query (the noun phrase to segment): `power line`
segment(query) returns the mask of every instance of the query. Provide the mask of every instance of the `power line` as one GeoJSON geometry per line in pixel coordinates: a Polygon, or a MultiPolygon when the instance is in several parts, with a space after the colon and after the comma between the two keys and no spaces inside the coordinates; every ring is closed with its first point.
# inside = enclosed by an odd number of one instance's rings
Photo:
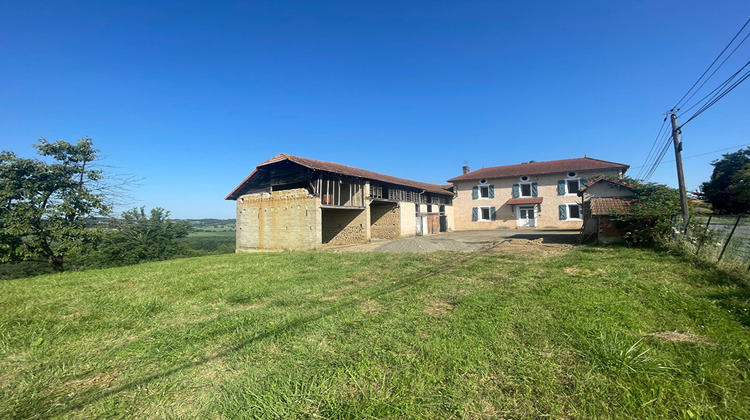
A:
{"type": "MultiPolygon", "coordinates": [[[[750,18],[745,23],[703,73],[677,103],[669,113],[673,115],[673,128],[672,133],[667,133],[663,139],[663,145],[656,155],[653,154],[664,126],[663,123],[642,168],[639,172],[639,176],[644,173],[643,179],[648,180],[662,162],[666,152],[669,148],[671,138],[678,134],[683,126],[704,112],[729,93],[750,76],[750,71],[743,74],[735,82],[735,80],[750,63],[749,60],[745,65],[680,115],[681,116],[698,106],[700,108],[680,126],[676,125],[676,112],[681,111],[677,107],[687,105],[692,99],[733,55],[750,36],[750,32],[741,40],[721,62],[718,66],[714,67],[734,43],[750,23],[750,18]]],[[[677,148],[679,142],[675,139],[675,147],[677,148]]],[[[676,155],[680,152],[676,149],[676,155]]]]}
{"type": "MultiPolygon", "coordinates": [[[[663,130],[666,123],[666,117],[663,121],[662,125],[657,135],[645,160],[644,159],[644,164],[641,168],[646,167],[652,155],[661,135],[663,130]]],[[[637,178],[641,178],[640,177],[642,170],[637,173],[636,179],[637,178]]]]}
{"type": "Polygon", "coordinates": [[[661,150],[647,172],[643,178],[644,181],[647,181],[653,174],[663,159],[666,153],[669,148],[671,139],[671,134],[667,133],[664,140],[664,144],[661,150]]]}
{"type": "Polygon", "coordinates": [[[688,112],[698,106],[705,101],[710,97],[714,97],[718,95],[717,91],[723,88],[728,84],[741,72],[750,64],[749,60],[745,65],[719,85],[693,105],[689,108],[684,111],[680,114],[680,117],[684,116],[688,112]]]}
{"type": "MultiPolygon", "coordinates": [[[[728,88],[723,91],[719,94],[715,95],[709,102],[702,107],[686,121],[681,125],[681,127],[685,125],[701,114],[712,106],[735,88],[750,76],[750,70],[741,76],[741,78],[734,83],[728,88]]],[[[749,65],[750,65],[750,61],[747,62],[740,71],[749,65]]],[[[731,77],[731,78],[735,77],[737,73],[731,77]]],[[[727,79],[730,81],[731,79],[727,79]]]]}
{"type": "MultiPolygon", "coordinates": [[[[711,74],[690,96],[685,102],[682,106],[687,106],[687,104],[703,87],[723,65],[736,51],[750,36],[750,31],[743,39],[732,51],[722,62],[711,74]]],[[[695,105],[690,108],[692,109],[695,105]]]]}
{"type": "MultiPolygon", "coordinates": [[[[718,152],[729,150],[737,148],[750,147],[750,143],[742,144],[725,148],[714,150],[698,154],[683,157],[683,160],[686,159],[703,156],[711,154],[718,152]]],[[[637,169],[642,168],[649,165],[645,165],[644,166],[634,167],[629,168],[631,169],[637,169]]],[[[674,160],[667,160],[660,163],[669,163],[674,162],[674,160]]]]}
{"type": "MultiPolygon", "coordinates": [[[[740,29],[737,33],[730,41],[704,72],[693,85],[683,96],[673,108],[673,109],[677,109],[680,105],[682,102],[701,80],[710,70],[713,66],[720,58],[724,53],[740,34],[750,22],[749,18],[745,23],[740,29]]],[[[709,80],[712,75],[713,77],[713,72],[712,74],[709,78],[709,80]]],[[[723,64],[725,62],[722,62],[722,66],[723,64]]],[[[732,55],[734,52],[733,50],[732,55]]],[[[706,81],[708,80],[707,78],[706,81]]],[[[701,87],[703,86],[702,84],[701,87]]]]}

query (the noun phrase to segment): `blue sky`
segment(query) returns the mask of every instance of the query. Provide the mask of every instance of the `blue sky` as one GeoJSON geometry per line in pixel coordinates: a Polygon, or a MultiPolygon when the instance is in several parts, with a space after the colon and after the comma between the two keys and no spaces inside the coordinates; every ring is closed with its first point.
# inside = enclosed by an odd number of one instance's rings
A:
{"type": "MultiPolygon", "coordinates": [[[[631,164],[634,177],[643,164],[665,116],[750,16],[750,1],[589,1],[585,2],[427,1],[196,2],[184,1],[0,1],[0,148],[31,158],[37,138],[73,141],[82,136],[91,137],[114,172],[143,178],[131,194],[130,206],[165,207],[175,218],[234,217],[234,203],[222,199],[261,162],[281,152],[340,163],[410,179],[441,184],[459,174],[464,161],[472,168],[585,156],[631,164]]],[[[748,81],[683,128],[687,188],[694,189],[711,175],[711,161],[750,143],[750,85],[748,81]]],[[[750,59],[750,40],[713,76],[720,82],[750,59]]],[[[672,150],[650,180],[677,186],[672,150]]]]}

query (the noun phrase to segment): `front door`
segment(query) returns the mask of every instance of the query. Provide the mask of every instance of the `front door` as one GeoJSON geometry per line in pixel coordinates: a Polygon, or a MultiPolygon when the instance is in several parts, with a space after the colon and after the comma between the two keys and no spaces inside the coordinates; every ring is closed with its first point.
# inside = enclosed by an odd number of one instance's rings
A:
{"type": "Polygon", "coordinates": [[[519,206],[517,210],[517,227],[535,227],[536,223],[535,206],[529,206],[523,207],[519,206]]]}

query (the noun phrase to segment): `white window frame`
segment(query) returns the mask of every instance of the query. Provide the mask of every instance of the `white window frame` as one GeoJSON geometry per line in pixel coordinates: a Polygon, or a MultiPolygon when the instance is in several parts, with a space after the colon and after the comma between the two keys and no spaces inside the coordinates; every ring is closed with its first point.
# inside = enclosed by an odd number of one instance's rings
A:
{"type": "Polygon", "coordinates": [[[570,192],[569,187],[569,182],[574,181],[578,182],[578,187],[580,190],[580,181],[581,177],[577,176],[575,177],[568,177],[564,179],[565,183],[565,195],[568,196],[577,196],[577,191],[575,192],[570,192]]]}
{"type": "Polygon", "coordinates": [[[491,207],[493,206],[477,206],[478,209],[477,222],[491,222],[491,207]],[[486,219],[483,218],[483,211],[485,208],[488,212],[488,218],[486,219]]]}
{"type": "MultiPolygon", "coordinates": [[[[533,182],[519,182],[519,198],[533,198],[533,185],[532,187],[533,182]],[[523,192],[523,185],[528,185],[529,187],[529,195],[524,195],[523,192]]],[[[566,187],[567,189],[567,185],[566,183],[566,187]]]]}
{"type": "Polygon", "coordinates": [[[490,199],[489,194],[489,184],[479,184],[478,195],[477,199],[482,200],[488,200],[490,199]],[[487,196],[485,198],[482,193],[483,189],[487,192],[487,196]]]}
{"type": "Polygon", "coordinates": [[[566,221],[581,221],[583,220],[582,215],[583,217],[582,210],[583,212],[582,205],[579,203],[565,203],[566,207],[567,205],[566,212],[566,221]],[[579,216],[578,218],[574,218],[570,217],[571,212],[570,211],[571,206],[578,206],[579,216]]]}

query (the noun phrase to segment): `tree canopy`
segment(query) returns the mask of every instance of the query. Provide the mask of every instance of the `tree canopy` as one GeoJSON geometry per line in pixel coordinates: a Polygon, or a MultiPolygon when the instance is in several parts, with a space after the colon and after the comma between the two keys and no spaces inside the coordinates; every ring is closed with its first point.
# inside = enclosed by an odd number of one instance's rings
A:
{"type": "Polygon", "coordinates": [[[99,265],[121,265],[134,264],[142,262],[163,260],[172,258],[184,252],[184,246],[175,239],[186,237],[191,229],[190,223],[186,221],[174,221],[169,218],[170,212],[159,207],[153,208],[147,213],[144,206],[123,212],[120,218],[110,220],[108,232],[104,236],[99,248],[98,255],[94,254],[99,260],[99,265]]]}
{"type": "Polygon", "coordinates": [[[700,197],[712,204],[714,211],[720,214],[741,214],[750,212],[750,147],[732,153],[724,154],[722,159],[712,162],[714,169],[710,180],[702,183],[700,197]]]}
{"type": "Polygon", "coordinates": [[[110,209],[103,195],[96,190],[102,178],[102,171],[93,165],[99,151],[93,147],[93,141],[88,138],[80,138],[75,145],[62,140],[51,143],[43,138],[34,146],[44,160],[22,158],[9,151],[0,151],[0,261],[7,262],[38,258],[44,258],[55,272],[63,271],[65,256],[95,241],[98,233],[86,224],[91,217],[109,214],[110,209]]]}

